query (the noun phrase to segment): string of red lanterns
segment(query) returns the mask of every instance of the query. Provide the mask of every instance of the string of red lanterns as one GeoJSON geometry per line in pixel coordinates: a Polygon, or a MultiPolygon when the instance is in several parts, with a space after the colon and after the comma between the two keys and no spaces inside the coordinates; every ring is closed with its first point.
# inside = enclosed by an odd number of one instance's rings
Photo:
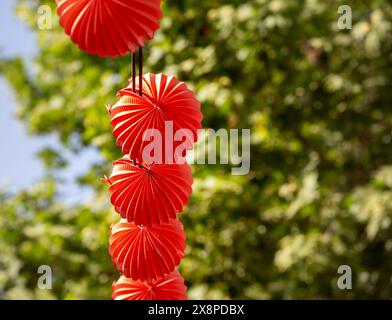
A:
{"type": "Polygon", "coordinates": [[[111,227],[109,250],[113,262],[121,276],[112,286],[112,298],[116,300],[186,300],[186,288],[183,278],[176,268],[183,257],[186,245],[186,239],[182,224],[178,219],[178,215],[188,203],[192,190],[192,175],[190,166],[186,163],[177,163],[174,154],[167,152],[166,144],[173,143],[172,148],[176,148],[184,141],[176,141],[174,134],[180,130],[185,131],[185,137],[191,144],[197,141],[197,134],[203,117],[195,94],[183,83],[173,77],[162,74],[143,74],[143,55],[142,48],[147,40],[151,39],[158,28],[161,15],[160,0],[56,0],[61,24],[74,43],[78,44],[79,48],[93,55],[114,57],[131,52],[132,62],[132,75],[129,85],[118,93],[119,97],[116,103],[108,108],[116,144],[121,149],[124,156],[113,163],[112,175],[104,180],[109,184],[110,200],[116,211],[122,219],[111,227]],[[166,139],[162,141],[162,162],[147,160],[142,155],[147,143],[143,138],[147,130],[154,130],[166,139]],[[139,80],[136,84],[136,53],[138,49],[139,80]],[[168,136],[166,130],[166,123],[172,124],[172,133],[168,136]]]}

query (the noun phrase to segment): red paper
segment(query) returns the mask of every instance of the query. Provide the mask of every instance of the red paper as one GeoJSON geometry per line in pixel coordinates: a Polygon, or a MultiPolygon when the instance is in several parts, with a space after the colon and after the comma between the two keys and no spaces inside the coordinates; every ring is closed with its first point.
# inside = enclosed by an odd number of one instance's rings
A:
{"type": "Polygon", "coordinates": [[[176,270],[171,273],[160,280],[149,283],[140,281],[135,281],[124,276],[121,276],[117,282],[113,283],[112,288],[112,298],[115,300],[186,300],[186,293],[187,289],[184,283],[184,279],[177,270],[176,270]]]}
{"type": "MultiPolygon", "coordinates": [[[[108,109],[112,119],[111,123],[114,128],[113,134],[117,139],[117,145],[122,148],[123,154],[130,154],[131,158],[150,163],[147,158],[142,159],[142,152],[144,148],[151,141],[143,142],[143,136],[148,129],[157,129],[160,133],[163,139],[162,148],[162,161],[158,163],[167,163],[174,162],[174,155],[169,155],[164,146],[173,143],[172,151],[174,152],[179,144],[185,140],[185,137],[179,142],[175,141],[174,135],[181,129],[185,129],[189,131],[184,135],[190,142],[191,149],[193,142],[197,141],[197,132],[201,127],[201,121],[203,117],[200,111],[200,104],[197,100],[194,93],[182,82],[173,77],[162,74],[156,75],[149,73],[143,76],[143,97],[140,97],[138,93],[133,93],[132,85],[118,92],[121,97],[117,103],[108,109]],[[173,132],[170,136],[171,141],[166,140],[165,129],[165,122],[172,121],[172,128],[173,132]]],[[[140,90],[138,84],[136,90],[140,90]]]]}
{"type": "Polygon", "coordinates": [[[124,220],[112,226],[111,233],[109,251],[113,261],[120,273],[134,280],[138,280],[151,282],[159,279],[175,270],[175,268],[183,257],[186,245],[182,223],[177,220],[173,220],[166,224],[150,226],[139,226],[124,220]]]}
{"type": "Polygon", "coordinates": [[[110,185],[109,190],[111,194],[111,201],[115,208],[122,218],[126,218],[129,222],[133,222],[138,225],[146,225],[167,223],[172,219],[176,218],[178,212],[182,212],[184,205],[188,204],[189,197],[192,192],[191,186],[193,182],[191,168],[188,164],[176,164],[168,165],[164,164],[140,165],[135,165],[128,155],[114,162],[112,175],[107,180],[110,185]]]}
{"type": "Polygon", "coordinates": [[[79,48],[91,54],[102,57],[107,56],[115,57],[119,55],[125,56],[129,51],[134,52],[139,47],[143,47],[145,42],[153,37],[154,33],[159,27],[159,20],[162,15],[160,7],[160,0],[150,0],[146,1],[136,0],[61,0],[57,1],[57,12],[60,17],[60,24],[64,27],[65,31],[71,38],[74,43],[78,44],[79,48]]]}

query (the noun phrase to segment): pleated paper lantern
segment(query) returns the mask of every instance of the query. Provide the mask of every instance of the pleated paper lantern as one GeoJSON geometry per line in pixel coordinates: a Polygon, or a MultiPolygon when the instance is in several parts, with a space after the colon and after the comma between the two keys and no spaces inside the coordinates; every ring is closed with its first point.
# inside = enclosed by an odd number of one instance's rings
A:
{"type": "Polygon", "coordinates": [[[57,12],[60,17],[60,24],[64,27],[65,31],[71,38],[74,43],[78,44],[80,49],[94,55],[102,57],[107,56],[115,57],[120,55],[125,56],[129,51],[134,52],[139,47],[143,47],[146,41],[152,38],[155,32],[159,27],[159,20],[162,15],[160,7],[160,0],[150,0],[146,1],[136,0],[57,0],[57,12]]]}
{"type": "Polygon", "coordinates": [[[120,273],[131,279],[151,282],[159,279],[175,270],[175,268],[183,257],[186,245],[182,223],[177,220],[171,220],[170,223],[150,226],[139,226],[124,220],[112,226],[111,233],[109,251],[113,261],[120,273]]]}
{"type": "MultiPolygon", "coordinates": [[[[133,92],[132,84],[119,92],[120,98],[116,104],[109,108],[109,112],[112,118],[113,134],[117,140],[117,146],[121,147],[124,154],[130,154],[131,158],[150,163],[152,162],[147,159],[142,159],[142,153],[146,145],[151,142],[143,142],[143,137],[147,129],[157,129],[160,133],[163,139],[162,144],[162,159],[161,163],[177,162],[173,153],[184,140],[188,140],[190,144],[187,149],[192,148],[193,142],[197,141],[197,132],[201,127],[201,121],[203,117],[200,111],[200,104],[197,100],[194,93],[182,82],[173,77],[162,74],[156,75],[150,73],[143,75],[143,97],[140,97],[138,93],[133,92]],[[175,134],[182,129],[184,134],[182,141],[175,141],[175,134]],[[168,120],[172,122],[172,129],[173,133],[166,134],[167,124],[168,120]],[[166,145],[170,146],[172,142],[173,149],[166,149],[166,145]],[[168,136],[171,141],[167,140],[168,136]]],[[[183,157],[185,153],[181,153],[183,157]]]]}
{"type": "Polygon", "coordinates": [[[176,218],[188,201],[192,190],[192,179],[191,168],[184,160],[186,153],[197,140],[198,131],[201,127],[202,116],[199,103],[194,94],[185,84],[173,77],[162,74],[155,75],[150,73],[143,75],[143,49],[146,41],[152,38],[159,25],[162,14],[159,0],[55,0],[61,25],[72,40],[82,50],[94,55],[116,57],[132,52],[132,84],[119,92],[119,99],[115,105],[108,108],[117,144],[122,150],[124,157],[114,162],[112,175],[106,180],[110,185],[111,202],[123,219],[111,228],[109,252],[121,276],[112,286],[112,298],[116,300],[185,300],[187,290],[183,278],[176,269],[184,255],[186,241],[182,223],[176,218]],[[139,47],[139,80],[136,85],[136,51],[139,47]],[[157,144],[161,149],[157,156],[155,148],[157,144]],[[155,141],[157,131],[160,136],[159,142],[155,141]],[[150,151],[145,160],[146,150],[150,151]]]}
{"type": "Polygon", "coordinates": [[[186,293],[187,289],[184,283],[184,280],[177,269],[168,275],[156,281],[151,282],[151,283],[139,281],[135,281],[124,276],[121,276],[117,282],[113,283],[112,288],[112,298],[115,300],[186,300],[186,293]]]}
{"type": "Polygon", "coordinates": [[[111,176],[106,180],[110,185],[109,190],[111,194],[111,201],[118,213],[125,219],[138,225],[146,225],[167,223],[172,219],[177,218],[177,213],[182,212],[184,206],[188,203],[189,197],[192,192],[191,186],[193,182],[191,168],[188,164],[175,164],[169,165],[163,164],[143,165],[145,166],[135,164],[128,155],[113,163],[113,171],[111,176]]]}

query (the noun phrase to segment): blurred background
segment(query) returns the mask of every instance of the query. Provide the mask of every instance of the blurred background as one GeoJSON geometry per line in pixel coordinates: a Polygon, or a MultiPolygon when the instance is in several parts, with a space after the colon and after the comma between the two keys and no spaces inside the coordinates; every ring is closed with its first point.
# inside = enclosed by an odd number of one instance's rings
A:
{"type": "MultiPolygon", "coordinates": [[[[185,225],[188,247],[180,268],[188,286],[190,299],[290,299],[331,298],[392,299],[392,3],[388,0],[326,0],[220,0],[164,0],[164,15],[160,29],[145,51],[145,71],[175,75],[196,91],[205,117],[204,128],[251,128],[251,172],[245,176],[231,176],[231,167],[223,165],[194,165],[193,170],[195,179],[193,196],[181,219],[185,225]],[[352,290],[340,290],[337,285],[339,265],[352,267],[352,290]],[[339,5],[349,5],[352,10],[352,29],[338,29],[339,5]]],[[[116,101],[116,91],[127,85],[130,71],[130,57],[115,59],[100,59],[79,51],[58,25],[54,1],[26,0],[1,0],[0,9],[0,299],[111,299],[111,283],[119,277],[108,253],[109,225],[119,219],[110,206],[107,188],[99,179],[110,173],[112,161],[121,156],[113,138],[105,105],[116,101]],[[53,290],[37,289],[39,265],[50,265],[53,271],[53,290]],[[53,26],[47,30],[38,28],[41,5],[50,5],[53,26]]]]}

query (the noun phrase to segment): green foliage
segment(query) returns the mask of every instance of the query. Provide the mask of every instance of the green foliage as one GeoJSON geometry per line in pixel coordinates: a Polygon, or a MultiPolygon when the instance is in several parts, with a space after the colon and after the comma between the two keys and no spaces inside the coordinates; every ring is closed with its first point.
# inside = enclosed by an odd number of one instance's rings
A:
{"type": "MultiPolygon", "coordinates": [[[[392,6],[389,0],[349,1],[300,1],[296,0],[210,1],[167,1],[160,29],[146,51],[146,71],[167,73],[178,77],[194,88],[202,104],[205,128],[252,128],[251,171],[247,176],[231,176],[229,166],[195,165],[194,194],[182,217],[187,233],[188,250],[180,268],[189,286],[189,298],[392,298],[392,107],[392,6]],[[353,291],[342,291],[337,288],[337,269],[344,263],[353,268],[353,291]],[[351,5],[353,12],[353,30],[337,29],[337,8],[343,4],[351,5]]],[[[126,85],[129,74],[129,57],[114,60],[92,57],[79,51],[56,23],[53,31],[36,30],[37,6],[48,1],[19,1],[18,13],[36,32],[40,50],[31,73],[19,58],[1,62],[1,71],[14,88],[19,100],[18,114],[27,124],[30,132],[37,135],[51,133],[58,135],[66,148],[76,151],[93,146],[101,151],[105,163],[95,165],[78,181],[95,189],[93,202],[75,206],[65,206],[56,192],[56,180],[49,176],[30,189],[15,195],[2,195],[0,203],[0,296],[4,298],[110,298],[111,283],[117,276],[107,251],[109,225],[118,218],[110,207],[107,190],[98,182],[101,176],[110,172],[110,162],[120,156],[113,139],[105,105],[114,102],[116,90],[126,85]],[[55,288],[48,292],[36,289],[37,269],[42,263],[54,266],[55,288]]],[[[49,169],[55,170],[67,165],[52,149],[40,154],[49,169]]]]}

